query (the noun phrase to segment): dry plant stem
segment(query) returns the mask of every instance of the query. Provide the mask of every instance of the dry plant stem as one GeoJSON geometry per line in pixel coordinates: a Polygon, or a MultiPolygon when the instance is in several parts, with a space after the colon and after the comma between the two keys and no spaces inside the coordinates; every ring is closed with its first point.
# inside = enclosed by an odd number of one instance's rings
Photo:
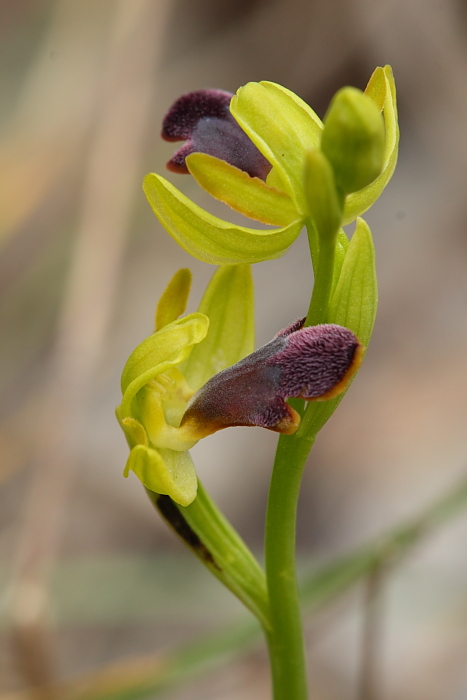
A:
{"type": "Polygon", "coordinates": [[[165,23],[166,3],[159,3],[156,11],[149,0],[137,0],[133,4],[121,0],[114,6],[110,26],[110,41],[106,62],[101,76],[103,101],[96,127],[84,187],[83,200],[74,253],[57,334],[56,346],[49,377],[49,384],[42,402],[44,440],[38,448],[32,481],[27,495],[25,516],[18,549],[19,553],[12,581],[12,620],[18,661],[28,682],[33,686],[51,680],[50,645],[45,624],[47,618],[49,573],[57,551],[78,445],[77,430],[83,422],[87,393],[102,355],[116,292],[121,259],[129,225],[134,191],[139,180],[138,165],[143,146],[143,135],[148,125],[153,88],[153,74],[157,50],[165,23]],[[32,663],[33,658],[42,659],[38,665],[32,663]]]}
{"type": "Polygon", "coordinates": [[[280,436],[270,486],[266,524],[265,559],[272,631],[267,635],[273,686],[274,700],[307,700],[306,665],[300,603],[296,573],[295,551],[297,506],[303,469],[314,439],[292,436],[280,436]]]}
{"type": "Polygon", "coordinates": [[[362,640],[360,670],[360,685],[359,700],[379,700],[379,670],[378,666],[380,655],[383,614],[381,594],[384,573],[382,564],[377,562],[365,581],[362,640]]]}
{"type": "MultiPolygon", "coordinates": [[[[65,70],[56,72],[56,62],[51,60],[51,47],[63,46],[63,38],[72,45],[68,58],[80,49],[72,42],[76,37],[74,32],[79,24],[79,10],[68,3],[57,2],[51,3],[47,29],[31,63],[27,74],[22,82],[16,106],[0,137],[0,189],[3,194],[0,222],[0,247],[10,238],[19,233],[23,224],[34,215],[37,207],[41,207],[52,198],[55,203],[60,196],[61,179],[74,169],[81,158],[93,116],[93,105],[100,86],[96,80],[92,83],[86,61],[70,61],[65,70]],[[59,103],[59,108],[51,110],[51,104],[59,103]]],[[[37,227],[33,225],[26,244],[22,250],[21,263],[37,255],[39,235],[37,227]]],[[[98,25],[100,7],[91,17],[98,25]]],[[[88,53],[95,57],[95,44],[87,47],[88,53]]]]}

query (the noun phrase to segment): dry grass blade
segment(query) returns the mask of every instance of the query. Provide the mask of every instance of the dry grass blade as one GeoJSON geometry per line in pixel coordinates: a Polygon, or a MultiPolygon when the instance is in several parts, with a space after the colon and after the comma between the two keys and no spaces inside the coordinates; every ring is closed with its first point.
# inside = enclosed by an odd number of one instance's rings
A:
{"type": "MultiPolygon", "coordinates": [[[[62,700],[135,700],[155,695],[184,680],[189,679],[237,654],[244,653],[246,648],[259,637],[259,624],[250,621],[243,624],[238,624],[204,638],[196,640],[182,649],[137,659],[119,661],[93,674],[64,683],[43,686],[44,697],[51,698],[57,696],[62,700]]],[[[464,478],[455,488],[409,522],[395,528],[382,537],[350,554],[321,568],[305,577],[301,587],[303,603],[306,611],[313,613],[335,600],[357,582],[377,571],[384,571],[385,576],[390,575],[389,567],[393,566],[409,553],[422,539],[465,511],[467,507],[467,479],[464,478]]],[[[21,692],[1,695],[0,700],[31,700],[30,693],[21,692]]]]}
{"type": "MultiPolygon", "coordinates": [[[[150,0],[137,0],[131,3],[120,0],[113,5],[108,50],[101,77],[101,107],[97,116],[91,152],[85,175],[82,207],[77,229],[75,247],[57,334],[55,351],[42,405],[42,441],[37,450],[34,472],[27,497],[24,519],[10,594],[12,623],[18,661],[25,679],[34,687],[53,679],[53,663],[46,623],[48,578],[57,551],[78,447],[78,433],[82,420],[86,396],[101,359],[114,302],[121,262],[131,217],[133,196],[140,179],[138,170],[154,91],[154,71],[169,3],[159,2],[156,9],[150,0]]],[[[45,695],[38,689],[35,697],[60,698],[60,691],[51,689],[45,695]]]]}

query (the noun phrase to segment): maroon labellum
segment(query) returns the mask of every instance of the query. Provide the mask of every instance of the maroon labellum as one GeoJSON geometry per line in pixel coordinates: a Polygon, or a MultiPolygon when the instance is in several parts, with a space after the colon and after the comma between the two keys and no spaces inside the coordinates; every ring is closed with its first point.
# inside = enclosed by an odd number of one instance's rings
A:
{"type": "Polygon", "coordinates": [[[178,141],[182,140],[186,142],[173,156],[167,164],[168,169],[180,173],[189,173],[185,158],[192,153],[199,152],[217,157],[246,172],[251,176],[265,180],[272,167],[241,128],[230,113],[229,106],[232,93],[214,89],[204,89],[185,94],[173,104],[163,121],[162,136],[166,141],[178,141]]]}
{"type": "Polygon", "coordinates": [[[300,416],[285,400],[292,397],[308,400],[329,400],[344,390],[360,365],[364,349],[354,334],[346,328],[333,324],[325,324],[303,328],[303,318],[282,331],[271,341],[239,362],[213,376],[191,399],[181,422],[181,428],[192,430],[201,438],[228,426],[258,426],[286,434],[293,434],[298,428],[300,416]]]}

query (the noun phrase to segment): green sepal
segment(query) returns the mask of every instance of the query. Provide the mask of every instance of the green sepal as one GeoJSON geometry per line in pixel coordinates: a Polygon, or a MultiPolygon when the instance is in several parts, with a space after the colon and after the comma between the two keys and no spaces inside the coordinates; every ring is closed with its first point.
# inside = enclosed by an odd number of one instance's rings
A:
{"type": "Polygon", "coordinates": [[[302,227],[302,220],[295,221],[287,226],[270,230],[259,230],[233,225],[208,213],[194,203],[166,180],[158,175],[151,173],[145,177],[143,188],[154,212],[161,223],[177,242],[189,253],[200,260],[213,264],[225,264],[252,263],[281,257],[298,236],[302,227]]]}
{"type": "Polygon", "coordinates": [[[155,319],[155,331],[157,331],[175,320],[184,313],[187,304],[191,286],[192,276],[190,269],[185,268],[177,271],[170,281],[159,300],[156,310],[155,319]]]}
{"type": "Polygon", "coordinates": [[[235,119],[260,151],[273,166],[282,183],[283,187],[293,200],[299,211],[304,211],[306,205],[304,200],[302,178],[305,150],[319,146],[322,132],[322,124],[311,108],[290,91],[272,82],[264,81],[259,83],[249,83],[237,91],[230,104],[230,110],[235,119]]]}
{"type": "Polygon", "coordinates": [[[386,99],[387,87],[385,77],[385,71],[390,67],[388,66],[384,67],[378,66],[371,75],[364,92],[367,95],[375,102],[380,112],[382,112],[384,108],[386,99]]]}
{"type": "Polygon", "coordinates": [[[278,226],[286,226],[298,219],[300,215],[289,196],[275,188],[270,187],[257,177],[252,177],[244,171],[216,157],[202,153],[193,153],[186,158],[186,163],[191,174],[195,178],[199,185],[215,198],[223,202],[236,211],[254,220],[267,224],[278,226]]]}
{"type": "Polygon", "coordinates": [[[378,198],[391,178],[397,163],[399,138],[399,132],[395,84],[391,67],[387,65],[383,68],[379,67],[373,73],[365,91],[376,103],[379,108],[383,110],[385,133],[384,161],[381,173],[373,182],[362,189],[347,196],[344,211],[343,225],[345,225],[353,221],[371,207],[378,198]]]}
{"type": "Polygon", "coordinates": [[[346,194],[361,190],[375,180],[381,173],[384,163],[385,135],[384,123],[377,105],[373,99],[356,88],[344,87],[336,93],[325,117],[321,144],[321,148],[333,167],[337,187],[346,194]]]}
{"type": "Polygon", "coordinates": [[[250,265],[226,265],[216,270],[207,288],[198,310],[210,319],[209,331],[206,336],[193,350],[181,369],[190,387],[195,391],[203,385],[214,374],[234,364],[254,350],[254,295],[252,275],[250,265]]]}
{"type": "Polygon", "coordinates": [[[282,85],[268,81],[261,81],[261,84],[277,95],[283,92],[282,101],[282,105],[285,106],[285,100],[288,96],[296,105],[292,112],[292,105],[288,102],[288,108],[296,121],[303,121],[303,125],[305,129],[311,129],[313,132],[313,138],[319,141],[321,132],[323,128],[323,122],[310,106],[295,93],[282,85]],[[303,111],[306,116],[303,116],[303,111]],[[313,124],[310,124],[310,119],[313,124]]]}
{"type": "MultiPolygon", "coordinates": [[[[336,287],[330,302],[328,314],[328,322],[341,325],[353,331],[365,348],[368,347],[375,320],[378,297],[374,247],[370,228],[364,220],[360,218],[357,221],[356,229],[351,239],[346,252],[336,287]]],[[[296,434],[315,436],[335,411],[346,391],[335,398],[324,402],[309,403],[296,434]]]]}
{"type": "Polygon", "coordinates": [[[138,391],[153,378],[184,361],[188,356],[193,346],[203,340],[208,332],[209,320],[205,315],[197,312],[169,324],[147,338],[134,350],[127,361],[122,374],[121,383],[123,397],[120,409],[121,419],[132,415],[131,404],[133,399],[138,391]]]}
{"type": "Polygon", "coordinates": [[[195,500],[197,491],[197,479],[194,465],[189,452],[180,452],[167,449],[155,449],[141,444],[135,446],[131,451],[124,470],[124,476],[128,477],[130,471],[134,472],[146,488],[157,493],[168,495],[177,503],[183,506],[188,506],[195,500]]]}
{"type": "Polygon", "coordinates": [[[315,148],[306,152],[304,174],[304,190],[307,201],[308,209],[321,239],[334,240],[341,225],[342,217],[342,202],[337,193],[333,170],[328,160],[320,149],[315,148]]]}

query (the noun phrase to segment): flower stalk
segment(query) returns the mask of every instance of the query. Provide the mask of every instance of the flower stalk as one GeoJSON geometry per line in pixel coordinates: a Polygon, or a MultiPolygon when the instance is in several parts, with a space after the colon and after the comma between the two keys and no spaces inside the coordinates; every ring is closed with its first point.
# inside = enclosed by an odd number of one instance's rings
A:
{"type": "Polygon", "coordinates": [[[220,580],[258,619],[266,633],[271,632],[271,625],[265,575],[263,569],[240,536],[220,511],[198,481],[197,497],[187,508],[176,504],[170,497],[147,490],[148,497],[167,523],[216,578],[220,580]]]}
{"type": "MultiPolygon", "coordinates": [[[[314,285],[309,307],[305,323],[311,326],[327,322],[331,291],[334,273],[334,262],[336,245],[334,240],[328,238],[320,239],[320,245],[314,285]]],[[[312,229],[313,224],[308,222],[307,227],[309,240],[313,239],[314,233],[312,229]]]]}
{"type": "Polygon", "coordinates": [[[268,649],[270,658],[274,700],[307,700],[307,691],[306,663],[300,603],[296,570],[296,557],[295,552],[297,507],[303,470],[314,440],[308,436],[301,437],[293,436],[280,436],[271,479],[266,520],[265,543],[265,561],[272,630],[267,636],[268,649]]]}

